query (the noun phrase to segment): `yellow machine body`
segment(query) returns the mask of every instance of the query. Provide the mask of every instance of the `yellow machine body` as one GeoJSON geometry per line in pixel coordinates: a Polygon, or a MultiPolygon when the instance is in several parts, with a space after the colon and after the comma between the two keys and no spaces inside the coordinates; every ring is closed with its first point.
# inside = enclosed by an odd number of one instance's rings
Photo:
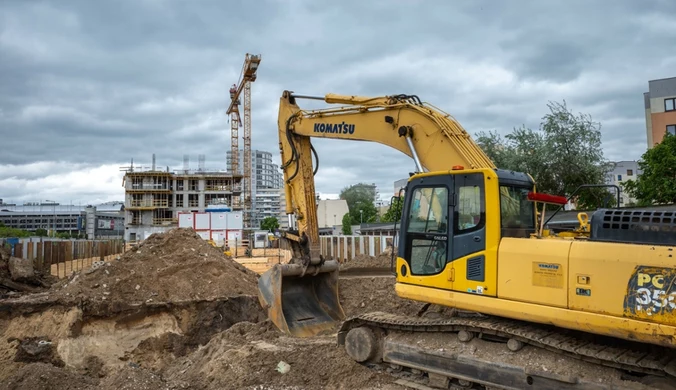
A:
{"type": "MultiPolygon", "coordinates": [[[[603,215],[580,216],[580,228],[562,234],[542,233],[537,210],[538,203],[529,197],[535,192],[535,183],[528,174],[497,169],[459,124],[447,114],[406,96],[370,98],[326,94],[324,101],[351,105],[347,107],[309,111],[300,110],[292,93],[286,90],[280,102],[279,134],[285,183],[287,213],[293,217],[283,238],[293,244],[294,258],[290,264],[278,265],[263,275],[259,282],[259,299],[279,329],[298,336],[310,336],[327,330],[345,318],[338,297],[337,261],[322,259],[319,253],[313,162],[317,157],[310,143],[311,137],[377,142],[390,146],[412,157],[420,167],[419,172],[409,178],[398,239],[395,292],[401,297],[491,315],[674,348],[676,344],[676,246],[667,243],[669,231],[655,232],[656,241],[649,243],[624,239],[626,231],[608,236],[599,235],[603,215]]],[[[670,229],[670,219],[664,217],[665,229],[670,229]]],[[[613,221],[607,223],[609,229],[618,224],[613,221]]]]}

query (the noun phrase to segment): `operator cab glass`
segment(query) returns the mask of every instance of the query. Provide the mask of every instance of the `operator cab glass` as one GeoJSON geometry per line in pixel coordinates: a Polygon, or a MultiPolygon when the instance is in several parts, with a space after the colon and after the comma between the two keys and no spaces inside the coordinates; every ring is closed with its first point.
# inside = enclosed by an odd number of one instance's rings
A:
{"type": "Polygon", "coordinates": [[[448,226],[448,202],[449,192],[447,186],[433,186],[431,187],[419,187],[414,189],[411,194],[411,201],[409,211],[407,215],[408,225],[406,231],[406,235],[411,237],[410,246],[410,265],[412,274],[419,275],[437,274],[445,267],[447,256],[446,246],[448,226]]]}

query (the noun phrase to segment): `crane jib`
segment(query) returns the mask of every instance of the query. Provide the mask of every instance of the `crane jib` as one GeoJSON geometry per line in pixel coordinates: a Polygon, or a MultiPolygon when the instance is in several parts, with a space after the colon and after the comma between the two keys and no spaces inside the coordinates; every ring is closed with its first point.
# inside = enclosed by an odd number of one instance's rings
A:
{"type": "Polygon", "coordinates": [[[355,130],[355,125],[343,122],[338,124],[324,123],[314,123],[314,132],[324,133],[345,134],[354,134],[355,130]]]}

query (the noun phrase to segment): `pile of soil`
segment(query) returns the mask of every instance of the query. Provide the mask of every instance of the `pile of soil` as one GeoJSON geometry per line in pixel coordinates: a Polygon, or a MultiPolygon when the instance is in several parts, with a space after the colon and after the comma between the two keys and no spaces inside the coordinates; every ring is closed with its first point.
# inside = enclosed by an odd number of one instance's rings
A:
{"type": "MultiPolygon", "coordinates": [[[[391,265],[392,257],[392,250],[393,249],[389,248],[376,257],[367,255],[359,255],[354,257],[349,261],[347,261],[341,264],[340,269],[341,271],[359,268],[368,268],[389,269],[391,265]]],[[[395,262],[396,260],[396,253],[395,255],[395,262]]]]}
{"type": "Polygon", "coordinates": [[[140,245],[133,248],[115,261],[108,262],[74,276],[54,287],[58,300],[64,302],[87,302],[91,305],[102,304],[109,307],[165,302],[175,302],[209,300],[227,296],[248,295],[256,295],[258,275],[223,254],[221,250],[210,245],[191,229],[177,228],[164,233],[153,234],[140,245]]]}
{"type": "Polygon", "coordinates": [[[370,278],[351,278],[339,279],[339,284],[338,288],[340,301],[346,316],[355,316],[370,312],[379,311],[415,316],[423,308],[424,303],[401,298],[396,295],[394,288],[395,277],[372,277],[370,278]]]}

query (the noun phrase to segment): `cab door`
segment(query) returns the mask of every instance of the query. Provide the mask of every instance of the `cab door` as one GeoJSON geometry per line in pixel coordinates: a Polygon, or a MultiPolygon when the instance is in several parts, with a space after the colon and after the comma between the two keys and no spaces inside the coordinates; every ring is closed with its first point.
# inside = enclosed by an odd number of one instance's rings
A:
{"type": "Polygon", "coordinates": [[[445,173],[437,175],[422,175],[409,181],[406,191],[399,242],[397,277],[397,282],[452,290],[452,276],[449,262],[452,249],[451,229],[453,222],[452,204],[453,200],[453,176],[445,173]]]}
{"type": "Polygon", "coordinates": [[[454,290],[461,292],[496,296],[496,277],[497,265],[493,256],[487,256],[486,249],[487,233],[485,175],[481,172],[473,173],[459,173],[454,175],[454,191],[455,195],[452,230],[452,252],[449,256],[454,290]]]}

